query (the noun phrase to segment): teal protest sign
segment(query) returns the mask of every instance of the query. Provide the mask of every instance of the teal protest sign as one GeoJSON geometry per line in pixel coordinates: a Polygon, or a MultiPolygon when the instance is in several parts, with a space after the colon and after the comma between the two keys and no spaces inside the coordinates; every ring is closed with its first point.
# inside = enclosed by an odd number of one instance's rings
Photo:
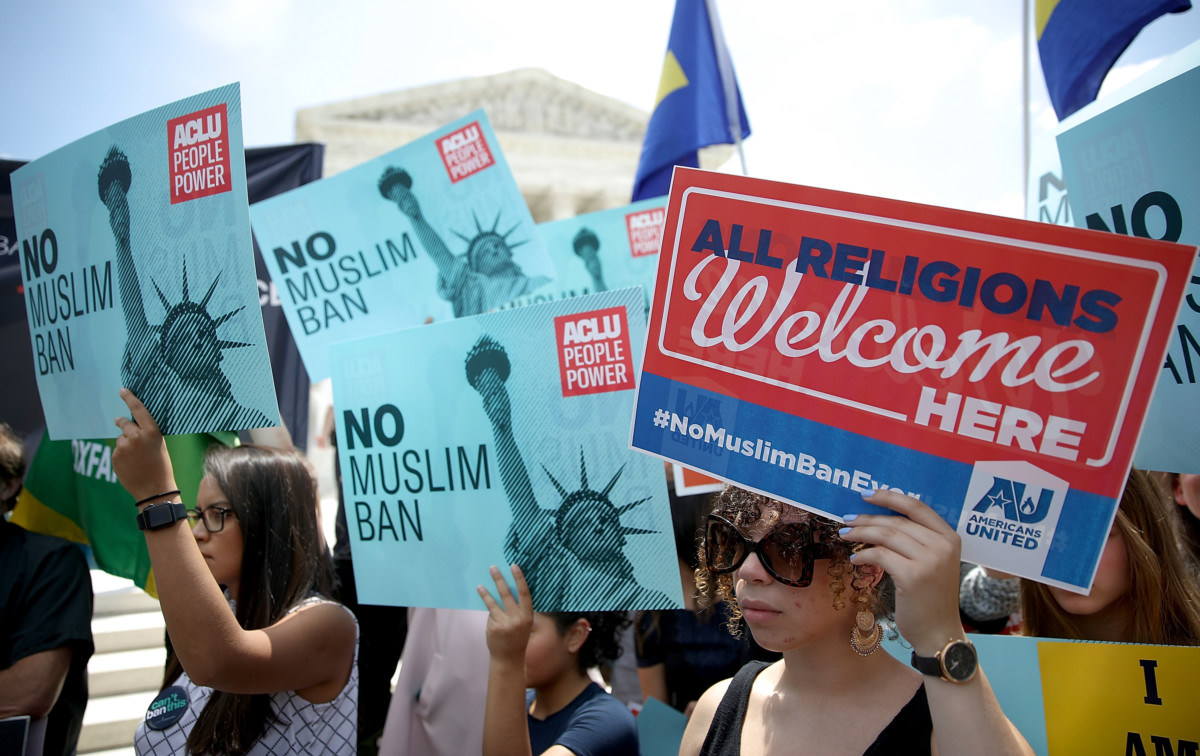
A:
{"type": "Polygon", "coordinates": [[[551,282],[555,273],[484,112],[477,111],[405,146],[339,174],[255,204],[250,210],[254,231],[305,365],[313,381],[331,376],[327,350],[332,343],[417,325],[490,311],[551,282]]]}
{"type": "MultiPolygon", "coordinates": [[[[1200,42],[1180,52],[1125,89],[1082,110],[1065,123],[1058,141],[1073,217],[1076,225],[1130,235],[1175,241],[1194,247],[1200,244],[1200,146],[1194,136],[1200,101],[1200,42]]],[[[1178,472],[1200,472],[1200,258],[1194,268],[1134,458],[1138,467],[1178,472]]]]}
{"type": "Polygon", "coordinates": [[[21,270],[40,395],[51,439],[114,437],[119,433],[112,419],[128,412],[117,391],[127,386],[146,404],[166,434],[197,433],[278,425],[278,411],[259,306],[248,212],[238,84],[232,84],[152,110],[94,133],[25,166],[12,174],[15,217],[21,251],[21,270]]]}
{"type": "Polygon", "coordinates": [[[537,225],[537,230],[554,265],[557,280],[534,294],[516,298],[508,307],[522,306],[603,291],[635,286],[642,286],[645,307],[648,312],[653,292],[666,207],[666,196],[639,201],[629,205],[537,225]]]}
{"type": "Polygon", "coordinates": [[[616,610],[680,608],[682,601],[663,463],[628,449],[635,376],[646,334],[640,290],[625,289],[404,330],[334,345],[330,350],[340,463],[359,599],[363,603],[477,610],[483,606],[474,588],[491,582],[488,566],[516,563],[526,572],[538,610],[616,610]]]}

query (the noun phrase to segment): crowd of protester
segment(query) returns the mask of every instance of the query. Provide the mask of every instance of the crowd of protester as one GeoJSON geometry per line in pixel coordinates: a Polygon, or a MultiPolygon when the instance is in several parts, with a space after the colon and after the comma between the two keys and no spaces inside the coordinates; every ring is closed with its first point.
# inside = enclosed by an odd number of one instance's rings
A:
{"type": "MultiPolygon", "coordinates": [[[[330,549],[320,530],[315,472],[286,439],[210,450],[194,508],[184,512],[162,434],[138,398],[123,390],[131,418],[121,418],[112,466],[148,524],[146,541],[170,642],[162,686],[134,738],[138,753],[596,754],[637,753],[636,712],[653,696],[689,717],[681,754],[766,753],[783,743],[804,742],[815,752],[964,752],[1029,753],[1029,746],[1001,710],[972,650],[958,670],[917,669],[875,649],[887,634],[903,636],[916,658],[949,659],[969,646],[969,631],[1117,642],[1200,645],[1199,475],[1131,472],[1088,596],[962,563],[956,532],[924,503],[883,490],[868,499],[897,516],[863,515],[838,523],[734,486],[710,496],[670,496],[685,609],[641,612],[536,612],[520,564],[494,568],[476,611],[366,607],[355,602],[347,542],[330,549]],[[828,727],[829,719],[853,710],[854,727],[828,727]]],[[[27,715],[42,728],[46,754],[73,754],[86,701],[92,596],[83,554],[69,543],[27,531],[0,520],[0,718],[27,715]]],[[[0,508],[12,509],[25,467],[21,444],[6,426],[0,426],[0,508]]]]}

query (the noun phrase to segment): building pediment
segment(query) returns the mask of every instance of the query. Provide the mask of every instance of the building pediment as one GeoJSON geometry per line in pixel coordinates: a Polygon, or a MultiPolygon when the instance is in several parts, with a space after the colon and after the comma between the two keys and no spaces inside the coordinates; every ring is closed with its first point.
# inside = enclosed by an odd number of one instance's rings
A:
{"type": "Polygon", "coordinates": [[[441,83],[300,110],[297,115],[297,122],[312,121],[371,124],[376,125],[401,124],[430,131],[483,107],[497,133],[536,135],[612,142],[641,144],[649,115],[640,109],[559,78],[543,70],[530,68],[487,76],[441,83]]]}

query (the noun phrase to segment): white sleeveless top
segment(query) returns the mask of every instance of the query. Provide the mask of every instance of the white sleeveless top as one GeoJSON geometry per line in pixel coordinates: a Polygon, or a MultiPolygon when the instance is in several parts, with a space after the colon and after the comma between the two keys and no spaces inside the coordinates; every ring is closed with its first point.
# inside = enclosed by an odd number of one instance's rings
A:
{"type": "MultiPolygon", "coordinates": [[[[358,626],[355,620],[356,636],[353,662],[349,678],[337,697],[330,702],[317,704],[306,700],[293,691],[278,692],[271,695],[271,711],[275,718],[248,752],[252,756],[271,756],[319,754],[330,756],[357,754],[357,721],[359,677],[357,666],[358,644],[358,626]]],[[[186,738],[213,692],[211,688],[195,685],[185,672],[172,684],[184,688],[188,698],[188,707],[178,722],[163,730],[148,729],[144,718],[136,730],[134,745],[137,756],[163,756],[186,753],[186,738]]],[[[320,597],[310,597],[289,610],[288,614],[316,603],[336,603],[320,597]]],[[[341,607],[353,616],[349,608],[341,607]]]]}

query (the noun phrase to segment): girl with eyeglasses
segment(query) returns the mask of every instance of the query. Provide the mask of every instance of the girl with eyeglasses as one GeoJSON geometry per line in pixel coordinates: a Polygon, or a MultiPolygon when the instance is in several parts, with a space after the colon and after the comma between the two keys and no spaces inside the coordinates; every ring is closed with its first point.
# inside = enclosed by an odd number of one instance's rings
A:
{"type": "Polygon", "coordinates": [[[679,754],[937,754],[1032,754],[1023,737],[1004,716],[964,634],[957,612],[960,540],[952,528],[924,503],[899,493],[879,490],[866,500],[900,514],[846,516],[846,526],[761,495],[730,487],[720,493],[701,539],[697,583],[703,590],[713,583],[719,596],[730,604],[734,623],[743,619],[757,643],[784,656],[778,663],[748,663],[733,679],[714,686],[702,696],[688,724],[679,754]],[[876,653],[883,631],[877,621],[893,616],[901,633],[913,645],[913,669],[886,653],[876,653]]]}
{"type": "Polygon", "coordinates": [[[350,611],[328,599],[333,571],[318,524],[316,481],[307,461],[298,453],[257,446],[210,449],[193,512],[183,511],[161,432],[143,404],[127,389],[121,391],[133,419],[122,418],[112,464],[122,484],[138,502],[138,525],[143,529],[172,650],[162,690],[151,703],[134,739],[138,754],[194,753],[247,754],[354,754],[357,741],[357,625],[350,611]]]}

